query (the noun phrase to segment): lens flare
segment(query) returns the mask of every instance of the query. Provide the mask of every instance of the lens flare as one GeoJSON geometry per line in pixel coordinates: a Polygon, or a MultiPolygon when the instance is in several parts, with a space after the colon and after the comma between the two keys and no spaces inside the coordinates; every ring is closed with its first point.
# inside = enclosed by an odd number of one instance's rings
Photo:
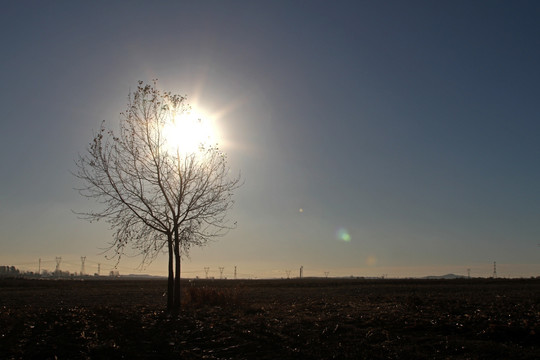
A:
{"type": "Polygon", "coordinates": [[[371,266],[375,266],[377,263],[377,259],[375,255],[369,255],[366,259],[366,265],[371,266]]]}
{"type": "Polygon", "coordinates": [[[336,233],[336,235],[337,239],[345,242],[349,242],[351,241],[351,237],[347,230],[344,228],[339,228],[336,233]]]}

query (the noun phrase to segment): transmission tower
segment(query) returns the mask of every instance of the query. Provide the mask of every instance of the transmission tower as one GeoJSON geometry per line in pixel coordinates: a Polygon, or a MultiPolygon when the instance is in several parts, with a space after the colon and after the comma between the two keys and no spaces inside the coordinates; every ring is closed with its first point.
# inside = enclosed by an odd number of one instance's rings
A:
{"type": "Polygon", "coordinates": [[[237,266],[235,266],[234,269],[234,278],[236,281],[237,277],[237,266]]]}
{"type": "Polygon", "coordinates": [[[496,263],[495,261],[493,264],[493,278],[497,278],[496,263]]]}
{"type": "Polygon", "coordinates": [[[209,267],[204,267],[204,270],[206,275],[206,279],[208,279],[209,267]]]}
{"type": "Polygon", "coordinates": [[[39,258],[38,265],[38,275],[42,274],[41,273],[41,258],[39,258]]]}
{"type": "Polygon", "coordinates": [[[467,270],[469,280],[471,276],[471,269],[469,268],[467,270]]]}
{"type": "Polygon", "coordinates": [[[288,279],[290,279],[290,276],[291,270],[285,270],[287,278],[288,279]]]}
{"type": "Polygon", "coordinates": [[[81,270],[80,274],[82,277],[85,273],[85,264],[86,256],[81,256],[81,270]]]}
{"type": "Polygon", "coordinates": [[[55,258],[56,264],[55,273],[58,275],[60,272],[60,266],[62,259],[62,257],[57,257],[55,258]]]}
{"type": "Polygon", "coordinates": [[[99,277],[100,275],[100,263],[98,263],[97,274],[99,277]]]}
{"type": "Polygon", "coordinates": [[[324,273],[326,278],[328,278],[329,272],[327,271],[325,272],[324,273]]]}
{"type": "Polygon", "coordinates": [[[299,274],[299,278],[302,278],[303,276],[303,266],[300,266],[299,274]]]}
{"type": "Polygon", "coordinates": [[[223,275],[224,267],[219,267],[220,275],[220,279],[223,279],[223,275]]]}

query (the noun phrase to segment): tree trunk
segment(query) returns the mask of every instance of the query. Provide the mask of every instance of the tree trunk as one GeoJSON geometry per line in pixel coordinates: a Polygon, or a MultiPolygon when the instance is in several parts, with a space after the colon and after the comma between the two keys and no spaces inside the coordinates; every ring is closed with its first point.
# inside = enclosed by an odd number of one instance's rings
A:
{"type": "Polygon", "coordinates": [[[174,293],[174,311],[179,311],[181,306],[180,281],[181,264],[180,253],[180,244],[179,233],[178,229],[175,230],[174,245],[175,269],[174,293]]]}
{"type": "Polygon", "coordinates": [[[168,275],[167,298],[167,312],[171,312],[173,308],[174,281],[173,262],[174,264],[173,243],[173,238],[172,234],[168,234],[167,243],[168,241],[168,254],[169,258],[168,269],[168,275]]]}

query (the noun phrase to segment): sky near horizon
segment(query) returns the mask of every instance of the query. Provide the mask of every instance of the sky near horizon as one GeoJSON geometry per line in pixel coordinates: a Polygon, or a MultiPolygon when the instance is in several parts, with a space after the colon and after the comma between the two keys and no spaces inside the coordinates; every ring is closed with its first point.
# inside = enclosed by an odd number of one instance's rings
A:
{"type": "MultiPolygon", "coordinates": [[[[113,264],[100,253],[113,234],[106,224],[84,222],[71,213],[96,207],[73,190],[78,184],[70,172],[79,153],[83,153],[102,120],[116,128],[130,91],[141,80],[149,82],[157,78],[160,89],[188,96],[188,101],[215,120],[233,171],[240,172],[245,183],[238,191],[230,217],[238,222],[237,228],[216,242],[192,251],[183,264],[184,276],[204,276],[204,267],[211,267],[211,276],[219,277],[218,267],[223,266],[229,279],[236,265],[239,277],[284,277],[286,269],[295,275],[302,264],[305,276],[380,276],[405,277],[451,273],[490,277],[496,260],[500,276],[540,276],[540,3],[536,1],[269,1],[160,1],[71,2],[14,1],[2,3],[0,32],[3,48],[0,58],[1,91],[0,172],[0,264],[33,270],[42,258],[42,268],[54,270],[56,257],[63,257],[61,269],[80,271],[80,256],[87,256],[86,273],[96,272],[98,262],[106,272],[113,264]]],[[[138,258],[126,258],[119,264],[120,273],[137,273],[138,258]]],[[[166,255],[141,272],[166,274],[166,255]]]]}

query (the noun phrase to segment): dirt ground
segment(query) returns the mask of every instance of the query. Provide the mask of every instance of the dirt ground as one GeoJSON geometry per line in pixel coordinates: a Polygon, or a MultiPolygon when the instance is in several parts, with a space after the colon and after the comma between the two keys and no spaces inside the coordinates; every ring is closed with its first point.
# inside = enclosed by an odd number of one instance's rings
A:
{"type": "Polygon", "coordinates": [[[0,359],[134,359],[446,359],[540,359],[540,280],[471,279],[453,280],[373,280],[351,279],[252,280],[200,280],[183,283],[183,309],[178,317],[169,316],[164,310],[166,282],[158,280],[48,280],[0,279],[0,359]]]}

